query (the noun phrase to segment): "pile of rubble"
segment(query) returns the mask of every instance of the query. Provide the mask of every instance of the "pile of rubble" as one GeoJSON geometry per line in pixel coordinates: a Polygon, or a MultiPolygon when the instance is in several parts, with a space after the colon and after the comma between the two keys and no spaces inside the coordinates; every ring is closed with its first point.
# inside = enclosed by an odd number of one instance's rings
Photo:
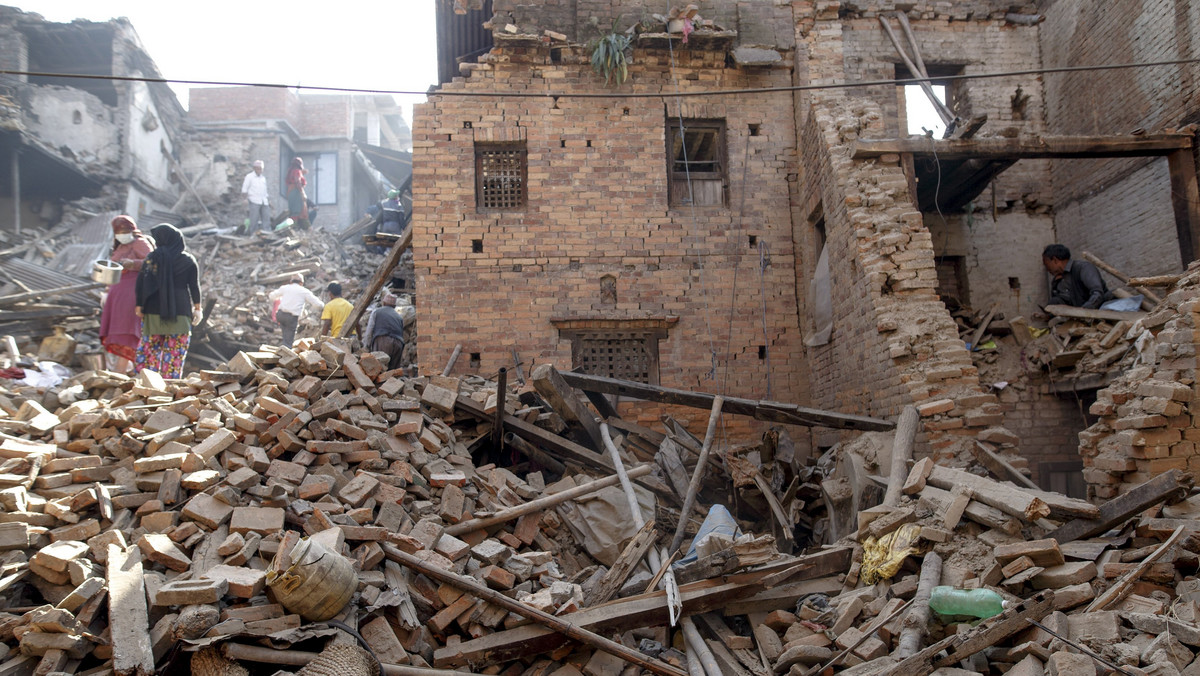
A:
{"type": "Polygon", "coordinates": [[[909,458],[915,426],[901,422],[886,457],[862,475],[852,532],[829,544],[805,513],[826,473],[821,462],[795,458],[785,436],[773,429],[759,445],[713,449],[716,414],[755,402],[711,397],[710,431],[702,441],[668,418],[663,433],[622,421],[581,377],[542,366],[512,386],[476,377],[408,377],[385,368],[379,354],[353,353],[341,339],[238,353],[225,364],[170,382],[146,371],[133,379],[102,371],[83,372],[51,391],[11,384],[0,397],[0,586],[7,607],[0,615],[0,673],[266,673],[265,668],[341,674],[432,674],[462,668],[502,674],[705,674],[930,673],[1092,673],[1092,653],[1129,673],[1171,673],[1188,668],[1200,641],[1195,608],[1199,541],[1190,535],[1200,508],[1185,474],[1166,472],[1099,506],[1034,489],[1022,474],[988,451],[980,462],[1000,480],[909,458]],[[929,612],[929,590],[936,585],[993,589],[1011,603],[976,625],[929,612]],[[660,545],[695,540],[678,562],[660,545]],[[603,412],[603,427],[584,401],[603,412]]]}

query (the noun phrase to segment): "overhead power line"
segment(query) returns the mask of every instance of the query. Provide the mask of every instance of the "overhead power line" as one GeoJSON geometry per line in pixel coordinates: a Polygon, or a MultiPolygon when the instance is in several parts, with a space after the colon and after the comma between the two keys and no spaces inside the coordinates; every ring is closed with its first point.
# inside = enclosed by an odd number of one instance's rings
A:
{"type": "Polygon", "coordinates": [[[839,89],[864,87],[899,86],[929,82],[944,82],[1040,75],[1159,67],[1200,63],[1200,58],[1148,62],[1057,67],[931,77],[861,81],[758,88],[707,90],[684,92],[564,92],[560,91],[532,92],[528,91],[514,92],[447,90],[435,89],[420,91],[355,88],[273,83],[196,80],[12,70],[0,70],[0,75],[55,78],[67,78],[191,85],[260,87],[347,93],[423,96],[466,96],[490,98],[601,98],[618,99],[683,97],[688,98],[839,89]]]}

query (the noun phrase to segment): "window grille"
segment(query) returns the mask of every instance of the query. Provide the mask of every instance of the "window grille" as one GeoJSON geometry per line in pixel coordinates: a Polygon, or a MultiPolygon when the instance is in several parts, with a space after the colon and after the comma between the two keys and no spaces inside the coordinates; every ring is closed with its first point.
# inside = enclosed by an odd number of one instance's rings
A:
{"type": "Polygon", "coordinates": [[[662,334],[656,331],[578,331],[572,337],[573,365],[583,373],[657,385],[659,368],[658,341],[662,334]]]}
{"type": "Polygon", "coordinates": [[[527,152],[524,145],[504,144],[506,145],[479,145],[475,146],[477,207],[486,210],[522,210],[527,204],[527,152]]]}

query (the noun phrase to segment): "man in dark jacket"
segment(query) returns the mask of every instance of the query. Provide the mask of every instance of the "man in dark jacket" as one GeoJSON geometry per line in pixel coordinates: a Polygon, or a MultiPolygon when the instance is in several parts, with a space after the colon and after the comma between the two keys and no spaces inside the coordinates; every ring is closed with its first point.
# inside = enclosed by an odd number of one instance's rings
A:
{"type": "Polygon", "coordinates": [[[1043,251],[1043,264],[1052,277],[1050,285],[1050,304],[1068,305],[1090,309],[1096,309],[1113,297],[1096,266],[1086,261],[1072,261],[1069,249],[1061,244],[1050,244],[1043,251]]]}

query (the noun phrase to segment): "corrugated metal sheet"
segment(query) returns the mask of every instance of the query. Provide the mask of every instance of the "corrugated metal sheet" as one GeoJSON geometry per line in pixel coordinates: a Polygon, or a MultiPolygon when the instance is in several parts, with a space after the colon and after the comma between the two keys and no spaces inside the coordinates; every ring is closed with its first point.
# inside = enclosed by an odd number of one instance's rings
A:
{"type": "Polygon", "coordinates": [[[438,61],[439,84],[444,84],[459,75],[458,64],[460,59],[474,61],[493,47],[493,37],[491,31],[484,29],[481,25],[492,18],[492,0],[485,0],[482,10],[470,10],[464,15],[455,14],[451,0],[437,0],[437,25],[438,61]]]}
{"type": "MultiPolygon", "coordinates": [[[[37,263],[16,259],[0,261],[0,277],[4,283],[0,288],[0,295],[10,295],[26,291],[10,281],[15,278],[30,290],[46,290],[87,283],[91,281],[89,276],[74,275],[58,271],[37,263]]],[[[75,292],[47,300],[56,304],[71,304],[83,306],[99,306],[99,294],[95,292],[75,292]]]]}

